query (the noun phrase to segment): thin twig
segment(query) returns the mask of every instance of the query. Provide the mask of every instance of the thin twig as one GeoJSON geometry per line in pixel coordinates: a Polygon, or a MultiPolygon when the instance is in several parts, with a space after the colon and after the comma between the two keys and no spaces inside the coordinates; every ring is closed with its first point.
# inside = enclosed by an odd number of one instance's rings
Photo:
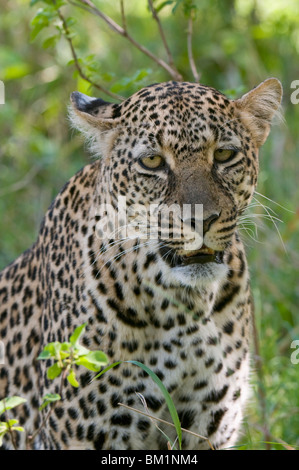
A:
{"type": "MultiPolygon", "coordinates": [[[[139,392],[135,392],[141,401],[144,408],[148,416],[151,416],[147,405],[145,397],[140,393],[139,392]]],[[[167,444],[171,446],[170,440],[168,436],[166,434],[158,425],[155,419],[150,418],[150,419],[153,424],[158,430],[160,433],[164,435],[164,436],[167,440],[167,444]]],[[[173,447],[175,444],[176,443],[172,443],[173,447]]]]}
{"type": "Polygon", "coordinates": [[[122,25],[124,30],[127,30],[127,25],[126,21],[124,5],[124,1],[122,0],[120,0],[121,15],[122,19],[122,25]]]}
{"type": "Polygon", "coordinates": [[[169,64],[173,69],[177,70],[174,63],[174,60],[167,42],[161,22],[156,10],[154,7],[153,2],[152,0],[148,0],[148,4],[151,11],[154,19],[157,23],[161,38],[167,54],[169,64]]]}
{"type": "MultiPolygon", "coordinates": [[[[162,423],[170,426],[175,428],[174,424],[160,418],[151,415],[134,408],[124,404],[120,403],[117,404],[130,410],[138,413],[142,415],[147,417],[152,420],[156,420],[162,423]]],[[[183,428],[181,428],[182,431],[190,434],[196,437],[201,439],[206,440],[212,450],[215,450],[209,439],[199,434],[183,428]]]]}
{"type": "Polygon", "coordinates": [[[198,73],[193,55],[192,46],[193,23],[192,11],[191,13],[188,21],[187,40],[187,44],[188,56],[191,70],[194,77],[195,82],[199,82],[200,78],[200,74],[198,73]]]}
{"type": "Polygon", "coordinates": [[[74,47],[66,21],[60,9],[58,9],[58,14],[62,24],[65,36],[69,44],[74,63],[77,70],[82,79],[86,80],[87,82],[91,84],[91,85],[112,98],[117,100],[121,100],[125,99],[121,96],[114,93],[110,91],[106,88],[92,81],[83,71],[81,67],[74,47]]]}
{"type": "Polygon", "coordinates": [[[81,6],[80,4],[87,6],[90,12],[99,17],[107,24],[112,31],[125,38],[140,51],[151,59],[161,67],[168,72],[173,79],[178,81],[182,81],[182,76],[174,68],[158,57],[145,47],[133,38],[128,32],[125,21],[124,27],[122,27],[111,18],[100,10],[93,4],[91,0],[78,0],[77,6],[81,6]]]}

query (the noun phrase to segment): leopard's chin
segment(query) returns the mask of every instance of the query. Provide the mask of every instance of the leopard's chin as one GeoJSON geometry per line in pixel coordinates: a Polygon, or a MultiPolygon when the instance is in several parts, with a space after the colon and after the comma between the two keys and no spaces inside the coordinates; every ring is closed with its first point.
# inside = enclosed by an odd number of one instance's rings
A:
{"type": "Polygon", "coordinates": [[[182,255],[178,255],[176,251],[167,246],[160,249],[160,253],[163,260],[168,266],[168,277],[171,282],[177,284],[184,286],[199,287],[205,286],[214,282],[221,282],[226,276],[228,272],[228,268],[224,262],[224,251],[217,251],[204,245],[198,250],[186,252],[182,255]]]}
{"type": "Polygon", "coordinates": [[[175,267],[170,270],[170,276],[172,283],[196,288],[205,288],[214,283],[221,283],[226,277],[229,271],[228,267],[224,263],[220,264],[220,265],[214,262],[203,263],[198,264],[194,263],[186,266],[179,266],[175,267]]]}

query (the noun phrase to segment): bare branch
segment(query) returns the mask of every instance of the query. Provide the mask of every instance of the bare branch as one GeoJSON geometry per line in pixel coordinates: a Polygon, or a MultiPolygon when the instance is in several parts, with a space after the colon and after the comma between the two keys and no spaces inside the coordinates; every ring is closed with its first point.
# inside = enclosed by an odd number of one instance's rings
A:
{"type": "Polygon", "coordinates": [[[80,76],[89,83],[96,88],[107,95],[114,99],[121,100],[125,98],[121,96],[114,93],[110,91],[106,88],[92,81],[83,71],[81,67],[74,47],[66,21],[63,15],[59,9],[58,10],[58,14],[62,23],[63,28],[65,36],[69,44],[71,52],[74,62],[76,68],[80,76]]]}
{"type": "Polygon", "coordinates": [[[153,2],[152,0],[148,0],[148,4],[151,11],[154,19],[157,23],[162,41],[164,45],[167,54],[169,65],[176,70],[176,69],[172,55],[166,39],[162,25],[159,17],[155,8],[154,7],[153,2]]]}
{"type": "Polygon", "coordinates": [[[127,30],[126,18],[125,15],[124,4],[124,0],[120,0],[121,15],[122,19],[122,25],[124,30],[127,30]]]}
{"type": "Polygon", "coordinates": [[[112,31],[125,38],[140,51],[147,56],[165,70],[166,70],[173,79],[181,82],[183,78],[179,72],[174,68],[163,60],[158,57],[145,47],[137,41],[129,34],[126,25],[123,18],[123,27],[116,23],[115,21],[100,10],[93,4],[91,0],[78,0],[79,3],[76,4],[79,6],[83,5],[89,8],[90,12],[99,17],[107,24],[112,31]]]}
{"type": "Polygon", "coordinates": [[[188,56],[191,69],[195,82],[199,82],[200,78],[200,75],[197,70],[194,59],[192,49],[192,44],[193,24],[193,20],[192,13],[191,11],[190,17],[188,21],[187,42],[188,56]]]}

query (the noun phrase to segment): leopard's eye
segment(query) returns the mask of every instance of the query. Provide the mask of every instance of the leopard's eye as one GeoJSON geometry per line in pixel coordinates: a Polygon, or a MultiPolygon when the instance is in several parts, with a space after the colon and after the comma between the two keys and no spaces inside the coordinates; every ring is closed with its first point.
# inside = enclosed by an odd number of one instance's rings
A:
{"type": "Polygon", "coordinates": [[[219,148],[221,149],[217,149],[214,153],[214,159],[218,162],[225,162],[230,159],[236,154],[236,150],[232,149],[219,148]]]}
{"type": "Polygon", "coordinates": [[[165,166],[165,162],[163,158],[162,157],[158,155],[153,155],[155,156],[150,156],[141,158],[139,161],[140,164],[146,169],[159,169],[165,166]]]}

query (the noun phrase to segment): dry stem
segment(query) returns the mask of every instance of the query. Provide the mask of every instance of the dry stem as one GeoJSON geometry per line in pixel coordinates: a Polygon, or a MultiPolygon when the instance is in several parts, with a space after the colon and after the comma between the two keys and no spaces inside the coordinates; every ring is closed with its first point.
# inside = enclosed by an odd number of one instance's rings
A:
{"type": "MultiPolygon", "coordinates": [[[[149,414],[124,404],[120,403],[117,404],[130,410],[138,413],[149,418],[149,419],[158,421],[162,423],[170,426],[175,428],[174,424],[160,418],[158,418],[149,414]]],[[[182,428],[181,429],[182,431],[190,434],[194,436],[207,441],[211,449],[211,450],[215,450],[208,438],[186,429],[182,428]]]]}
{"type": "Polygon", "coordinates": [[[164,31],[159,17],[156,10],[153,5],[153,1],[152,0],[148,0],[148,4],[151,11],[154,19],[157,23],[160,35],[168,58],[169,65],[175,70],[176,70],[179,75],[179,73],[176,68],[174,62],[170,49],[168,45],[164,31]]]}
{"type": "Polygon", "coordinates": [[[187,43],[188,56],[191,69],[195,82],[199,82],[200,78],[200,74],[197,70],[192,50],[192,41],[193,27],[193,23],[192,12],[188,21],[187,43]]]}

